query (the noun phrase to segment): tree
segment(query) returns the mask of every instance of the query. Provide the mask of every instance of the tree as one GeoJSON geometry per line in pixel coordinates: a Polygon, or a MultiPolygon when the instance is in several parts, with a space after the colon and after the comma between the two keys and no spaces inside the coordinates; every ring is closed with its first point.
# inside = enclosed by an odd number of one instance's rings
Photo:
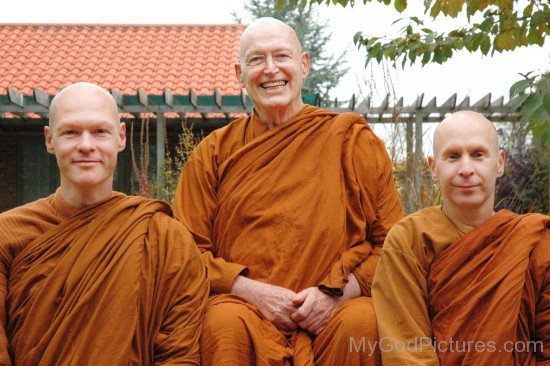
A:
{"type": "MultiPolygon", "coordinates": [[[[465,8],[468,24],[463,27],[446,32],[437,32],[425,26],[423,21],[417,17],[411,17],[405,26],[401,28],[400,36],[392,39],[384,36],[378,37],[367,37],[360,33],[355,34],[354,41],[358,47],[364,47],[367,52],[366,65],[373,60],[380,62],[385,59],[405,67],[407,60],[411,64],[419,61],[423,65],[432,62],[441,64],[450,59],[456,51],[464,49],[472,53],[479,52],[484,55],[496,52],[510,51],[516,48],[534,45],[542,47],[546,38],[550,33],[550,5],[547,0],[425,0],[425,12],[434,18],[441,15],[457,17],[465,8]],[[473,22],[472,17],[481,15],[481,21],[473,22]]],[[[523,79],[513,85],[510,90],[510,98],[515,98],[514,107],[520,110],[522,123],[528,123],[528,130],[533,131],[535,137],[541,137],[545,143],[550,143],[550,81],[548,72],[537,75],[523,75],[523,79]]],[[[310,6],[314,4],[339,4],[344,7],[354,5],[356,0],[277,0],[277,6],[281,7],[310,6]]],[[[407,6],[407,0],[394,0],[393,5],[398,12],[403,12],[407,6]]],[[[393,0],[377,0],[389,6],[393,0]]],[[[373,0],[362,0],[363,5],[373,0]]]]}
{"type": "MultiPolygon", "coordinates": [[[[321,96],[322,100],[328,101],[331,89],[337,86],[340,79],[344,76],[348,69],[344,67],[345,59],[345,52],[336,58],[331,55],[327,55],[326,48],[327,43],[330,39],[331,33],[327,33],[328,21],[320,21],[315,5],[311,4],[303,7],[289,6],[282,3],[277,9],[275,0],[249,0],[248,4],[244,4],[244,8],[254,20],[263,17],[272,17],[280,20],[284,22],[294,29],[302,46],[303,50],[310,53],[311,67],[309,75],[304,83],[302,91],[305,93],[311,93],[318,92],[321,96]]],[[[236,21],[241,22],[234,12],[233,16],[236,21]]]]}

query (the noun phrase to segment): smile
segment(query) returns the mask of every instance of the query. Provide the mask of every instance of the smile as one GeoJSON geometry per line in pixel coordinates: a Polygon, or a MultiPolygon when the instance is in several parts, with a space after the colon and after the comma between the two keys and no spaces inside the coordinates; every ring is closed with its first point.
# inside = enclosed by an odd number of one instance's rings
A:
{"type": "Polygon", "coordinates": [[[267,82],[260,84],[261,87],[265,89],[272,89],[284,86],[289,82],[285,81],[273,81],[271,82],[267,82]]]}

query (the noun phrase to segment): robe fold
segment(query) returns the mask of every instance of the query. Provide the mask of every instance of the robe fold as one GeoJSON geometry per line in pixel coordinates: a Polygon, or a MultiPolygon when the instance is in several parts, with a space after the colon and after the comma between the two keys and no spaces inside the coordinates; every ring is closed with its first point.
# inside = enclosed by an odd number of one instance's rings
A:
{"type": "Polygon", "coordinates": [[[199,344],[200,328],[208,292],[206,270],[190,235],[180,223],[169,217],[170,208],[166,203],[114,193],[106,200],[81,210],[73,208],[64,202],[58,191],[51,196],[0,214],[0,296],[2,325],[0,363],[17,365],[111,365],[200,364],[199,344]]]}
{"type": "Polygon", "coordinates": [[[483,224],[473,228],[448,218],[439,206],[424,209],[403,219],[388,234],[373,284],[373,300],[378,323],[383,365],[479,365],[488,364],[511,365],[530,365],[550,363],[550,218],[540,214],[517,215],[505,210],[499,211],[483,224]]]}
{"type": "MultiPolygon", "coordinates": [[[[173,206],[175,216],[187,226],[203,254],[207,266],[212,292],[219,294],[228,294],[237,275],[243,274],[255,280],[287,288],[297,292],[316,285],[323,291],[336,296],[341,295],[349,274],[354,272],[364,296],[370,296],[370,286],[382,243],[389,228],[404,215],[391,173],[392,166],[384,146],[359,115],[350,113],[338,115],[316,107],[307,106],[297,116],[269,130],[255,115],[235,121],[205,138],[194,151],[182,172],[173,206]]],[[[261,342],[269,342],[270,338],[264,335],[261,342]]],[[[278,354],[281,360],[289,351],[278,354]]],[[[253,338],[263,336],[254,333],[253,338]]]]}

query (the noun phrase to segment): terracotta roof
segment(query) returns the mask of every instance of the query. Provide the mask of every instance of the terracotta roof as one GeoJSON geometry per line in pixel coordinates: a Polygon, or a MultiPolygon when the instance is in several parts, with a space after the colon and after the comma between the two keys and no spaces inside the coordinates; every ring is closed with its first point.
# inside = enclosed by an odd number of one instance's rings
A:
{"type": "Polygon", "coordinates": [[[114,88],[123,94],[135,94],[140,87],[148,94],[161,94],[165,88],[173,94],[187,94],[190,87],[201,95],[213,94],[214,88],[219,88],[222,94],[235,95],[241,93],[241,88],[234,75],[234,63],[237,58],[240,36],[246,25],[241,24],[227,25],[95,25],[39,24],[0,24],[0,94],[6,94],[8,85],[23,94],[32,94],[33,88],[37,87],[50,94],[55,94],[60,88],[77,81],[91,81],[107,89],[114,88]]]}

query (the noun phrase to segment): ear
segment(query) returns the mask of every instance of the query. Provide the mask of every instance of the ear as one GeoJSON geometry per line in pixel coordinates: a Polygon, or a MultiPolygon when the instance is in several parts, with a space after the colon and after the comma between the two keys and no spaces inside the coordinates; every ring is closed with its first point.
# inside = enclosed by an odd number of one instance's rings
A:
{"type": "Polygon", "coordinates": [[[240,84],[243,89],[245,86],[243,80],[242,70],[241,65],[240,63],[237,63],[234,65],[236,77],[240,84]]]}
{"type": "Polygon", "coordinates": [[[499,150],[497,166],[497,172],[496,177],[498,178],[502,176],[504,172],[506,158],[506,154],[504,150],[499,150]]]}
{"type": "Polygon", "coordinates": [[[310,56],[308,52],[303,52],[302,55],[302,61],[301,59],[302,67],[302,71],[303,79],[306,79],[309,73],[310,67],[310,56]]]}
{"type": "Polygon", "coordinates": [[[52,132],[49,126],[45,126],[44,129],[44,133],[46,149],[47,149],[48,153],[53,154],[55,154],[55,150],[54,148],[52,132]]]}
{"type": "Polygon", "coordinates": [[[126,145],[126,126],[124,122],[121,122],[119,126],[119,148],[118,150],[119,152],[124,150],[126,145]]]}
{"type": "Polygon", "coordinates": [[[427,161],[429,168],[432,180],[437,183],[438,183],[439,179],[437,168],[436,166],[435,159],[433,156],[428,156],[427,161]]]}

